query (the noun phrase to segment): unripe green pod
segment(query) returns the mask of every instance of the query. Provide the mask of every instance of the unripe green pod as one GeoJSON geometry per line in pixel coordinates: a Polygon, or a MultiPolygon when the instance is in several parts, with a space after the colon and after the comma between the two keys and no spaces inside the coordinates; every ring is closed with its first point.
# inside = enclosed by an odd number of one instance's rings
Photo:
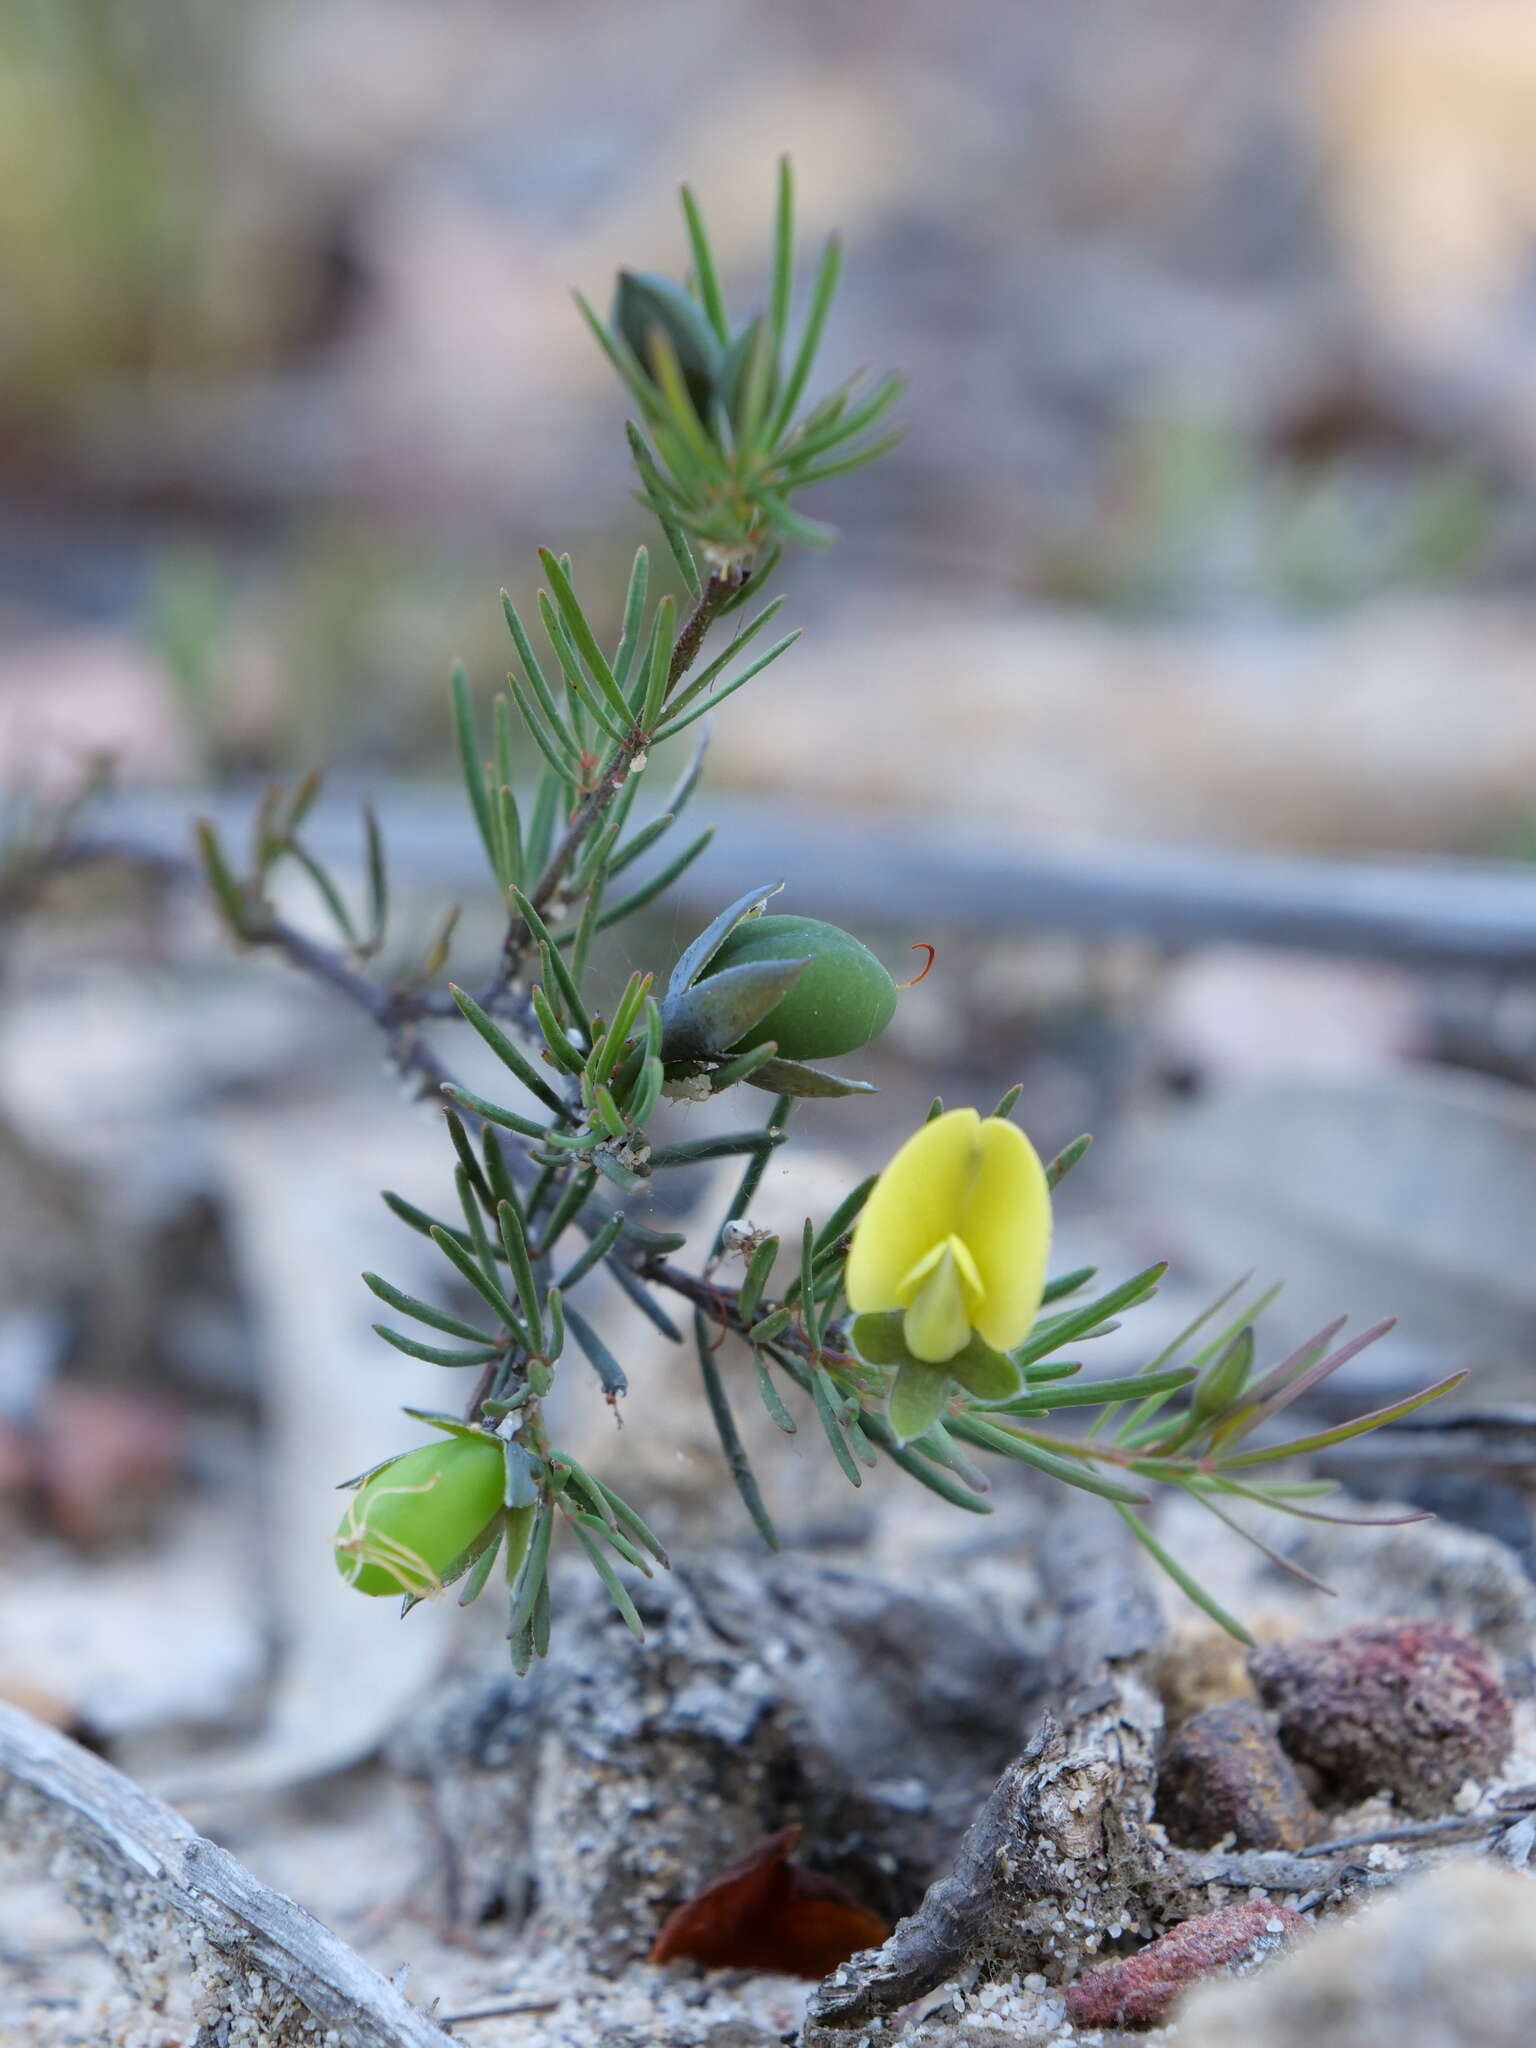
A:
{"type": "Polygon", "coordinates": [[[652,335],[658,329],[667,336],[699,418],[707,423],[721,368],[722,352],[718,339],[701,307],[683,287],[661,274],[623,271],[617,281],[611,323],[647,372],[653,372],[652,335]]]}
{"type": "Polygon", "coordinates": [[[748,1050],[772,1040],[783,1058],[796,1061],[844,1054],[866,1045],[887,1026],[895,1010],[896,990],[890,973],[860,941],[842,929],[815,919],[791,915],[767,915],[743,920],[725,939],[701,978],[751,962],[808,959],[809,964],[779,1002],[740,1039],[734,1049],[748,1050]]]}
{"type": "Polygon", "coordinates": [[[439,1590],[453,1566],[473,1548],[502,1508],[506,1466],[501,1442],[454,1436],[438,1440],[406,1454],[373,1475],[354,1492],[337,1531],[334,1548],[339,1571],[357,1590],[369,1595],[424,1594],[439,1590]]]}

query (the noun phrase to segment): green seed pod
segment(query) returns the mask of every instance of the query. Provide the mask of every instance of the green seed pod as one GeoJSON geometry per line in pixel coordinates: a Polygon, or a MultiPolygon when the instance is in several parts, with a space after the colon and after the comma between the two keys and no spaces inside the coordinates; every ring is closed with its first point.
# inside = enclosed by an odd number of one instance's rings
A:
{"type": "Polygon", "coordinates": [[[339,1571],[359,1591],[372,1596],[432,1593],[449,1580],[453,1567],[473,1549],[502,1508],[505,1473],[503,1446],[499,1441],[452,1437],[429,1443],[393,1461],[353,1492],[333,1544],[339,1571]]]}
{"type": "Polygon", "coordinates": [[[737,1043],[737,1050],[747,1050],[773,1040],[784,1058],[795,1061],[844,1054],[866,1045],[887,1026],[895,1010],[896,990],[889,972],[857,938],[833,925],[794,915],[767,915],[743,920],[725,939],[701,979],[751,962],[805,960],[809,962],[783,997],[737,1043]]]}
{"type": "Polygon", "coordinates": [[[661,329],[670,343],[699,418],[707,423],[721,368],[722,351],[715,333],[701,308],[686,290],[664,275],[624,271],[619,274],[610,322],[648,372],[654,369],[651,341],[654,330],[661,329]]]}

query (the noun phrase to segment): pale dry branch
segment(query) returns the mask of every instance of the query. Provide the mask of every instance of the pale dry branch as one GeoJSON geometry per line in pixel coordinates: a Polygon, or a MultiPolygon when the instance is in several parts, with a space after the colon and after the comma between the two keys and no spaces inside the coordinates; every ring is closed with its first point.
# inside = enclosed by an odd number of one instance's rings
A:
{"type": "Polygon", "coordinates": [[[221,2040],[220,2018],[235,2013],[260,2022],[263,2042],[316,2041],[311,2019],[347,2048],[441,2048],[448,2036],[381,1975],[297,1903],[263,1885],[229,1853],[198,1834],[183,1817],[105,1762],[20,1710],[0,1702],[0,1825],[6,1845],[43,1847],[68,1893],[131,1986],[151,2003],[164,1995],[164,1952],[167,1941],[184,1956],[193,1973],[200,2043],[221,2040]]]}

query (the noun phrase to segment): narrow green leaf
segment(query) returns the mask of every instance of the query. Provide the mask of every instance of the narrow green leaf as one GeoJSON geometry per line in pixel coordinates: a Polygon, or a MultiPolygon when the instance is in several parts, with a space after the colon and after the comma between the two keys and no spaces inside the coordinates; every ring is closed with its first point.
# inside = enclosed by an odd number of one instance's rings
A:
{"type": "Polygon", "coordinates": [[[559,1284],[563,1292],[569,1292],[596,1265],[605,1258],[622,1232],[625,1219],[622,1211],[615,1211],[591,1239],[584,1250],[561,1277],[559,1284]]]}
{"type": "Polygon", "coordinates": [[[775,1551],[780,1547],[777,1534],[752,1471],[733,1416],[711,1344],[710,1332],[701,1313],[695,1311],[693,1321],[695,1344],[707,1401],[731,1475],[744,1504],[768,1548],[775,1551]]]}
{"type": "Polygon", "coordinates": [[[660,743],[676,736],[697,720],[712,712],[774,661],[802,637],[802,629],[795,629],[773,645],[752,664],[717,690],[662,726],[655,735],[656,742],[660,743]]]}
{"type": "Polygon", "coordinates": [[[842,1470],[852,1485],[859,1487],[862,1483],[862,1476],[847,1439],[842,1420],[840,1398],[828,1374],[823,1367],[812,1365],[810,1377],[810,1390],[827,1439],[842,1470]]]}
{"type": "Polygon", "coordinates": [[[483,1545],[469,1571],[457,1603],[461,1608],[471,1605],[482,1592],[501,1549],[502,1529],[499,1522],[491,1539],[483,1545]]]}
{"type": "Polygon", "coordinates": [[[671,1569],[668,1554],[638,1512],[623,1498],[599,1479],[595,1482],[612,1513],[619,1521],[664,1569],[671,1569]]]}
{"type": "MultiPolygon", "coordinates": [[[[559,787],[569,793],[576,788],[579,765],[575,754],[564,755],[556,743],[542,728],[531,703],[517,677],[509,672],[508,680],[526,729],[534,740],[557,779],[559,787]]],[[[533,851],[535,840],[530,836],[527,866],[530,870],[541,864],[541,857],[533,851]]]]}
{"type": "Polygon", "coordinates": [[[798,1297],[808,1346],[813,1354],[821,1350],[822,1334],[816,1311],[814,1272],[815,1239],[813,1222],[807,1217],[803,1226],[799,1275],[800,1284],[798,1297]]]}
{"type": "Polygon", "coordinates": [[[652,429],[659,446],[672,450],[668,460],[675,474],[683,475],[692,470],[719,486],[729,486],[731,479],[725,460],[700,418],[670,335],[658,327],[651,335],[651,364],[653,380],[661,402],[661,415],[652,429]]]}
{"type": "Polygon", "coordinates": [[[1030,1465],[1067,1484],[1119,1503],[1145,1504],[1149,1498],[1144,1489],[1100,1473],[1086,1465],[1035,1444],[1023,1436],[970,1412],[952,1416],[946,1425],[957,1437],[1030,1465]]]}
{"type": "Polygon", "coordinates": [[[654,1111],[662,1095],[666,1073],[660,1060],[652,1055],[643,1060],[633,1091],[626,1098],[626,1114],[637,1128],[643,1126],[654,1111]]]}
{"type": "Polygon", "coordinates": [[[780,612],[787,600],[782,594],[773,599],[745,625],[739,628],[723,651],[711,659],[703,669],[690,672],[686,685],[677,689],[668,701],[673,712],[680,711],[709,689],[714,682],[731,667],[739,655],[780,612]]]}
{"type": "Polygon", "coordinates": [[[610,880],[640,857],[665,834],[676,821],[675,812],[665,810],[642,826],[625,845],[617,850],[608,865],[608,875],[610,880]]]}
{"type": "Polygon", "coordinates": [[[533,1352],[542,1354],[545,1347],[545,1333],[542,1308],[521,1214],[514,1204],[503,1201],[497,1205],[497,1218],[508,1267],[516,1287],[517,1295],[533,1352]]]}
{"type": "Polygon", "coordinates": [[[776,1063],[777,1045],[775,1041],[769,1040],[760,1045],[726,1059],[708,1071],[707,1078],[711,1093],[718,1094],[739,1083],[751,1081],[760,1076],[763,1070],[776,1063]]]}
{"type": "Polygon", "coordinates": [[[444,1229],[434,1226],[429,1233],[433,1241],[454,1266],[491,1307],[508,1329],[522,1335],[522,1325],[505,1293],[482,1269],[477,1259],[467,1252],[457,1238],[444,1229]]]}
{"type": "Polygon", "coordinates": [[[494,1201],[487,1178],[471,1145],[462,1120],[452,1109],[445,1111],[444,1119],[462,1168],[485,1214],[494,1214],[494,1201]]]}
{"type": "Polygon", "coordinates": [[[644,367],[636,358],[622,335],[605,323],[578,290],[573,297],[594,338],[625,386],[648,418],[656,411],[654,392],[644,367]]]}
{"type": "Polygon", "coordinates": [[[461,1013],[504,1066],[540,1101],[555,1115],[563,1118],[567,1113],[567,1106],[556,1091],[515,1043],[466,991],[450,982],[449,992],[461,1013]]]}
{"type": "Polygon", "coordinates": [[[782,1142],[782,1137],[757,1129],[718,1133],[652,1149],[650,1162],[653,1170],[690,1165],[717,1158],[750,1154],[766,1154],[782,1142]]]}
{"type": "Polygon", "coordinates": [[[758,1392],[764,1407],[770,1418],[780,1430],[787,1434],[797,1434],[797,1425],[784,1404],[760,1352],[754,1350],[751,1354],[758,1392]]]}
{"type": "Polygon", "coordinates": [[[201,863],[212,894],[233,936],[242,943],[250,939],[255,906],[239,883],[225,855],[215,828],[209,819],[196,820],[195,835],[201,863]]]}
{"type": "Polygon", "coordinates": [[[585,1074],[586,1064],[582,1054],[571,1043],[542,986],[535,984],[530,991],[530,1000],[546,1044],[553,1058],[568,1072],[579,1077],[585,1074]]]}
{"type": "Polygon", "coordinates": [[[694,555],[687,539],[676,522],[668,516],[659,498],[661,479],[639,429],[631,421],[625,426],[632,455],[645,488],[644,497],[661,527],[669,549],[692,599],[697,602],[702,594],[702,585],[694,555]]]}
{"type": "Polygon", "coordinates": [[[628,703],[577,599],[571,583],[560,562],[547,547],[537,551],[556,603],[588,672],[597,686],[618,723],[620,736],[627,730],[631,715],[628,703]]]}
{"type": "Polygon", "coordinates": [[[813,287],[810,309],[797,351],[775,413],[772,430],[775,437],[782,436],[792,419],[811,372],[841,275],[842,249],[840,240],[834,236],[826,245],[813,287]]]}
{"type": "Polygon", "coordinates": [[[649,551],[643,545],[636,549],[627,590],[619,645],[613,667],[615,679],[630,702],[629,681],[641,637],[648,586],[649,551]]]}
{"type": "Polygon", "coordinates": [[[674,646],[676,610],[674,600],[668,594],[657,607],[645,673],[645,682],[639,720],[647,732],[654,730],[660,716],[665,698],[674,646]]]}
{"type": "Polygon", "coordinates": [[[1042,1295],[1042,1306],[1070,1296],[1096,1277],[1097,1268],[1089,1266],[1073,1270],[1049,1281],[1042,1295]]]}
{"type": "Polygon", "coordinates": [[[1324,1449],[1395,1422],[1460,1385],[1469,1376],[1465,1370],[1453,1374],[1411,1396],[1349,1422],[1316,1434],[1275,1446],[1258,1448],[1221,1459],[1216,1470],[1225,1471],[1276,1462],[1324,1449]]]}
{"type": "Polygon", "coordinates": [[[761,1066],[741,1077],[751,1086],[788,1095],[798,1099],[837,1099],[877,1092],[873,1084],[829,1073],[799,1062],[777,1057],[763,1061],[761,1066]]]}
{"type": "Polygon", "coordinates": [[[362,1276],[364,1283],[376,1296],[398,1312],[446,1334],[458,1337],[472,1343],[491,1346],[493,1350],[500,1349],[493,1334],[481,1330],[397,1288],[376,1273],[364,1272],[362,1276]]]}
{"type": "Polygon", "coordinates": [[[764,1288],[775,1263],[780,1246],[780,1239],[775,1235],[768,1235],[761,1241],[751,1255],[738,1295],[738,1312],[744,1324],[751,1324],[764,1288]]]}
{"type": "Polygon", "coordinates": [[[578,1514],[567,1517],[594,1568],[605,1587],[614,1606],[637,1643],[645,1641],[644,1631],[632,1599],[598,1540],[591,1534],[578,1514]]]}
{"type": "Polygon", "coordinates": [[[382,1192],[381,1199],[396,1217],[422,1236],[430,1237],[435,1229],[440,1229],[455,1237],[464,1249],[471,1249],[469,1239],[458,1229],[427,1213],[394,1192],[386,1190],[382,1192]]]}
{"type": "Polygon", "coordinates": [[[557,995],[566,1008],[571,1022],[580,1032],[583,1044],[590,1045],[590,1021],[578,988],[555,947],[544,919],[527,894],[521,888],[515,888],[508,893],[533,938],[543,946],[547,954],[550,975],[557,995]]]}
{"type": "Polygon", "coordinates": [[[539,1256],[546,1257],[551,1253],[570,1223],[590,1199],[596,1184],[596,1169],[588,1167],[571,1173],[559,1192],[544,1226],[539,1256]]]}
{"type": "Polygon", "coordinates": [[[1047,1165],[1046,1174],[1048,1187],[1054,1190],[1082,1159],[1092,1145],[1093,1140],[1091,1134],[1082,1134],[1063,1148],[1047,1165]]]}
{"type": "Polygon", "coordinates": [[[868,466],[894,450],[904,439],[902,431],[898,429],[854,449],[842,457],[824,460],[793,472],[791,479],[794,490],[799,491],[868,466]]]}
{"type": "MultiPolygon", "coordinates": [[[[527,1625],[545,1582],[553,1532],[554,1507],[547,1497],[539,1504],[531,1537],[511,1586],[511,1605],[508,1634],[513,1637],[527,1625]]],[[[512,1563],[512,1555],[509,1549],[508,1562],[512,1563]]]]}
{"type": "Polygon", "coordinates": [[[631,723],[627,703],[622,714],[617,713],[585,671],[574,641],[547,594],[541,591],[537,599],[541,619],[570,693],[573,723],[578,741],[582,738],[580,724],[575,715],[575,707],[581,706],[609,738],[620,745],[625,740],[631,723]]]}
{"type": "Polygon", "coordinates": [[[1141,1544],[1176,1585],[1220,1627],[1239,1642],[1253,1646],[1254,1638],[1234,1617],[1227,1612],[1157,1540],[1144,1522],[1129,1506],[1116,1502],[1116,1509],[1141,1544]]]}
{"type": "Polygon", "coordinates": [[[494,870],[496,849],[495,832],[483,761],[481,757],[473,707],[466,673],[461,662],[455,662],[451,672],[451,690],[454,721],[464,784],[485,850],[494,870]]]}
{"type": "Polygon", "coordinates": [[[444,1084],[444,1093],[471,1116],[513,1131],[521,1136],[547,1143],[556,1135],[539,1123],[452,1084],[444,1084]]]}
{"type": "Polygon", "coordinates": [[[1136,1304],[1149,1296],[1168,1269],[1168,1261],[1160,1261],[1080,1309],[1050,1318],[1011,1354],[1019,1365],[1026,1366],[1067,1344],[1087,1335],[1121,1310],[1136,1304]]]}
{"type": "Polygon", "coordinates": [[[622,1560],[647,1578],[652,1576],[649,1559],[616,1528],[611,1520],[586,1510],[570,1509],[568,1514],[573,1523],[591,1533],[598,1541],[606,1543],[615,1550],[622,1560]]]}
{"type": "Polygon", "coordinates": [[[628,1392],[627,1376],[618,1361],[589,1322],[567,1303],[564,1312],[568,1326],[594,1370],[606,1396],[612,1401],[628,1392]]]}
{"type": "Polygon", "coordinates": [[[1198,1376],[1194,1367],[1167,1368],[1161,1373],[1120,1376],[1055,1388],[1039,1393],[1027,1391],[1007,1400],[993,1412],[1013,1415],[1046,1414],[1057,1408],[1098,1405],[1104,1402],[1154,1392],[1175,1391],[1191,1384],[1198,1376]]]}
{"type": "Polygon", "coordinates": [[[685,183],[680,191],[701,302],[721,344],[729,342],[728,318],[711,247],[703,220],[692,191],[685,183]]]}
{"type": "Polygon", "coordinates": [[[424,1344],[382,1324],[373,1324],[372,1328],[376,1334],[398,1351],[431,1364],[448,1367],[486,1364],[504,1354],[505,1346],[487,1342],[467,1351],[456,1351],[424,1344]]]}
{"type": "Polygon", "coordinates": [[[795,220],[793,172],[789,157],[779,159],[774,224],[770,303],[770,320],[775,362],[780,360],[786,340],[792,293],[795,220]]]}
{"type": "Polygon", "coordinates": [[[858,1215],[874,1191],[874,1184],[881,1176],[871,1173],[866,1180],[861,1180],[852,1193],[844,1196],[815,1235],[815,1247],[818,1255],[845,1237],[858,1221],[858,1215]]]}

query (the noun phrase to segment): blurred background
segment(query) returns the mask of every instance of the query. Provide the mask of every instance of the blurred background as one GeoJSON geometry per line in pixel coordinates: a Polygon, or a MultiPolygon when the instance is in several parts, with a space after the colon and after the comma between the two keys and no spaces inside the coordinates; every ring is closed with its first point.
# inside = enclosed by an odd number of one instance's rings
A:
{"type": "MultiPolygon", "coordinates": [[[[394,850],[400,928],[419,952],[444,901],[466,899],[457,963],[495,941],[451,769],[444,682],[455,654],[486,693],[511,659],[496,593],[531,594],[537,543],[572,549],[589,589],[614,586],[647,521],[630,497],[620,397],[570,304],[573,285],[605,304],[616,266],[682,269],[676,185],[702,195],[738,309],[760,288],[777,155],[793,154],[808,252],[835,225],[850,249],[824,370],[897,366],[911,379],[898,453],[817,495],[845,538],[786,569],[801,646],[719,720],[701,810],[722,832],[681,903],[629,944],[661,966],[714,906],[778,869],[797,909],[856,918],[898,972],[919,939],[940,958],[869,1061],[878,1103],[813,1106],[784,1214],[824,1208],[943,1092],[977,1102],[1016,1078],[1041,1145],[1101,1133],[1062,1206],[1065,1256],[1180,1260],[1167,1319],[1249,1266],[1290,1283],[1275,1312],[1280,1336],[1345,1309],[1404,1317],[1370,1392],[1473,1364],[1464,1422],[1354,1483],[1405,1490],[1533,1552],[1530,1496],[1477,1417],[1528,1397],[1536,1314],[1536,676],[1536,9],[1519,0],[728,0],[521,4],[446,0],[15,0],[0,15],[0,764],[13,840],[106,760],[113,783],[85,824],[180,857],[194,812],[244,819],[263,776],[324,768],[317,838],[355,869],[357,795],[376,794],[394,850]]],[[[336,1478],[397,1446],[396,1401],[443,1395],[372,1340],[362,1266],[413,1281],[378,1186],[426,1200],[445,1172],[431,1119],[402,1105],[364,1025],[269,961],[233,958],[194,890],[141,867],[15,878],[0,897],[0,1687],[169,1774],[194,1741],[243,1730],[275,1780],[365,1751],[445,1640],[336,1593],[323,1552],[336,1478]],[[339,1703],[312,1648],[343,1630],[370,1682],[339,1703]]],[[[686,1489],[669,1440],[652,1451],[659,1485],[686,1489]]],[[[804,1485],[786,1448],[769,1491],[804,1485]]],[[[703,1436],[687,1470],[714,1486],[703,1436]]]]}

